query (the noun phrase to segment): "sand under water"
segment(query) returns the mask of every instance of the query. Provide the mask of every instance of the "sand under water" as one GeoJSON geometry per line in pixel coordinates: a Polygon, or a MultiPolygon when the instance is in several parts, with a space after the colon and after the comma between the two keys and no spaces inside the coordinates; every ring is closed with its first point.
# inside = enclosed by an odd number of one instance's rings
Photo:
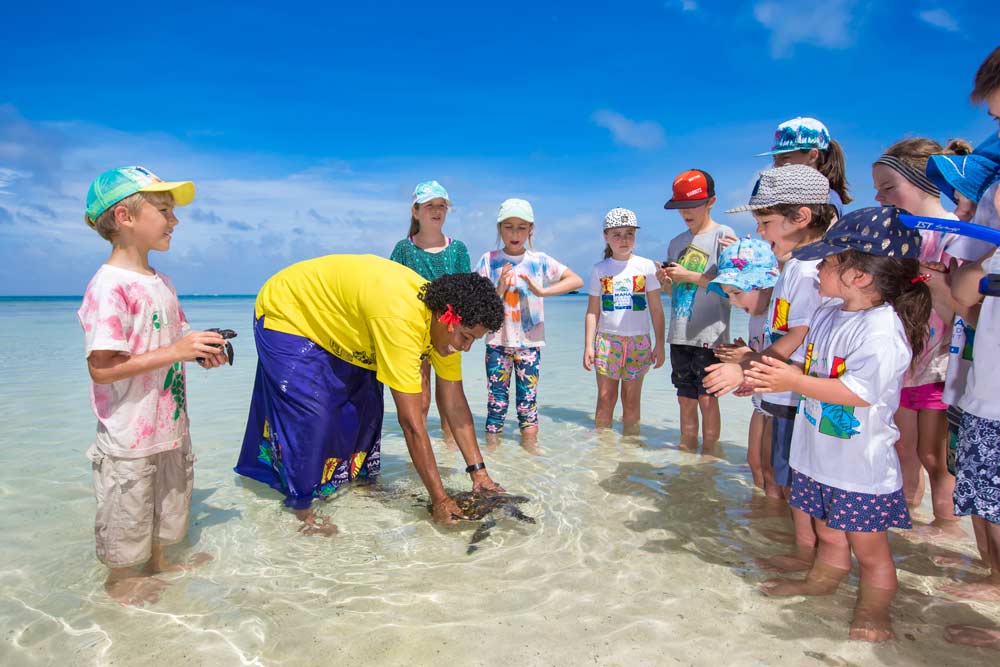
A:
{"type": "MultiPolygon", "coordinates": [[[[169,583],[158,603],[141,607],[119,607],[102,590],[105,571],[94,558],[92,489],[85,452],[94,432],[75,301],[0,301],[0,402],[6,414],[0,436],[0,586],[0,664],[285,665],[321,664],[602,665],[980,665],[998,661],[998,652],[947,644],[942,629],[953,622],[1000,626],[1000,604],[958,601],[935,592],[943,585],[985,574],[971,563],[976,554],[968,526],[964,540],[918,541],[900,531],[891,537],[901,583],[894,609],[898,640],[877,646],[846,639],[857,583],[856,574],[831,598],[770,599],[755,587],[768,576],[753,559],[786,551],[774,534],[791,531],[789,520],[769,514],[744,462],[748,400],[723,399],[723,440],[717,458],[678,451],[677,410],[666,367],[646,379],[642,437],[595,433],[591,426],[596,383],[580,366],[585,297],[546,300],[550,346],[543,353],[540,389],[541,437],[537,451],[522,449],[508,421],[508,436],[485,455],[490,473],[511,492],[530,498],[518,506],[535,524],[497,514],[497,524],[470,555],[468,548],[476,523],[445,529],[429,522],[424,490],[410,464],[394,413],[386,414],[382,475],[376,487],[348,490],[318,508],[341,528],[334,538],[302,537],[276,492],[232,473],[242,438],[255,361],[251,331],[252,299],[182,299],[193,326],[237,329],[235,367],[206,371],[189,364],[188,392],[197,462],[190,540],[176,549],[178,557],[208,551],[215,560],[194,571],[160,577],[169,583]],[[941,569],[931,559],[940,555],[959,555],[958,566],[941,569]]],[[[480,427],[486,414],[482,343],[465,358],[466,390],[480,427]]],[[[434,447],[447,488],[468,489],[462,456],[438,439],[434,447]]],[[[734,333],[744,332],[745,317],[734,317],[734,333]]],[[[926,505],[915,517],[919,523],[930,518],[926,505]]]]}

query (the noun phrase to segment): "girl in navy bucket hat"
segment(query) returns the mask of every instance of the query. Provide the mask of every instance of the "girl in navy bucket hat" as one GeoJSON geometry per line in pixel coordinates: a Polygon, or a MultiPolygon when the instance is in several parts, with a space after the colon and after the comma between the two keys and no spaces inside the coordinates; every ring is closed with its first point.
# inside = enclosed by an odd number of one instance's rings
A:
{"type": "Polygon", "coordinates": [[[875,642],[894,638],[889,609],[898,584],[886,530],[911,527],[895,443],[900,434],[893,420],[906,372],[925,344],[932,297],[918,263],[922,238],[900,221],[896,207],[872,208],[856,210],[834,224],[818,242],[798,248],[792,254],[803,262],[822,258],[819,267],[820,294],[831,300],[814,314],[806,338],[805,362],[800,366],[769,357],[751,363],[746,377],[757,392],[794,391],[801,395],[794,427],[790,462],[793,476],[789,505],[811,516],[819,540],[814,562],[804,580],[774,579],[762,583],[763,592],[773,596],[832,595],[851,569],[852,552],[860,564],[859,592],[850,630],[850,638],[875,642]]]}

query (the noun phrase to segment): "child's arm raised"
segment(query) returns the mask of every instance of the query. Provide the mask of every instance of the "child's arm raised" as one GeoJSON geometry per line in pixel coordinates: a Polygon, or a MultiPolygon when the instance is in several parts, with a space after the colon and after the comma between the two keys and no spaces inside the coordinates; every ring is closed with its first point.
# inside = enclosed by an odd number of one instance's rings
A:
{"type": "Polygon", "coordinates": [[[770,356],[764,356],[762,361],[753,361],[745,374],[748,380],[754,387],[755,393],[777,393],[791,391],[827,403],[845,406],[866,407],[871,405],[853,392],[838,378],[823,378],[805,375],[798,364],[790,364],[770,356]]]}
{"type": "Polygon", "coordinates": [[[193,361],[200,357],[206,360],[201,364],[207,368],[213,368],[224,364],[228,361],[224,349],[225,339],[216,332],[196,331],[188,334],[171,345],[144,353],[135,355],[109,350],[93,350],[87,358],[90,375],[96,384],[107,384],[126,379],[167,366],[179,361],[193,361]]]}
{"type": "Polygon", "coordinates": [[[542,287],[532,280],[528,274],[519,274],[522,279],[526,282],[530,291],[537,296],[542,297],[561,295],[577,289],[583,286],[583,280],[574,272],[568,267],[561,275],[557,281],[545,287],[542,287]]]}
{"type": "Polygon", "coordinates": [[[653,358],[654,368],[660,368],[665,361],[665,319],[661,296],[662,290],[656,289],[647,292],[647,301],[655,335],[656,340],[653,352],[653,358]]]}
{"type": "Polygon", "coordinates": [[[594,351],[597,323],[600,313],[600,297],[596,296],[590,296],[588,302],[588,306],[585,318],[585,347],[583,357],[583,366],[588,371],[593,370],[594,358],[594,351]]]}
{"type": "Polygon", "coordinates": [[[979,283],[985,275],[984,263],[990,259],[997,250],[991,250],[978,260],[967,262],[958,267],[954,265],[950,273],[951,283],[951,294],[961,307],[970,308],[978,304],[983,299],[979,291],[979,283]]]}

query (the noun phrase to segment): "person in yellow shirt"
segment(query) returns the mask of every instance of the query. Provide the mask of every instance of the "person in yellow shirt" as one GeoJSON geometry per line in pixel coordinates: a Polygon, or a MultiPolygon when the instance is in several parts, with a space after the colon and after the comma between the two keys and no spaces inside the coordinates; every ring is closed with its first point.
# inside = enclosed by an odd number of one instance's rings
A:
{"type": "Polygon", "coordinates": [[[448,524],[465,517],[444,490],[437,468],[422,407],[421,361],[427,358],[437,373],[437,391],[443,398],[442,408],[468,466],[474,490],[503,492],[486,472],[461,379],[461,358],[455,351],[468,351],[475,340],[503,326],[503,304],[490,280],[471,273],[445,275],[430,282],[403,265],[372,255],[329,255],[293,264],[268,279],[256,298],[254,331],[258,363],[245,437],[235,472],[271,486],[285,495],[285,504],[295,511],[305,533],[331,535],[337,530],[328,518],[315,515],[311,501],[328,497],[344,484],[359,478],[375,478],[380,470],[380,441],[384,408],[383,385],[389,386],[413,464],[430,495],[434,521],[448,524]]]}

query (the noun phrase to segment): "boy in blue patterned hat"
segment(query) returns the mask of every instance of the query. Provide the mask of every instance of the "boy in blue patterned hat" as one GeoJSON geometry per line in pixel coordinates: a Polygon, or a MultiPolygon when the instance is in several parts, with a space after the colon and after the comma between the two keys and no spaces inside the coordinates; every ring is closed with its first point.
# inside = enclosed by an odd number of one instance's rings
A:
{"type": "MultiPolygon", "coordinates": [[[[746,237],[725,248],[720,255],[718,275],[708,284],[707,290],[724,296],[735,306],[749,314],[748,340],[737,338],[733,344],[721,344],[715,347],[715,354],[721,361],[739,363],[748,352],[762,352],[766,347],[764,330],[771,293],[780,273],[777,259],[769,245],[762,240],[746,237]]],[[[782,499],[780,486],[776,483],[770,462],[771,452],[771,416],[762,409],[760,396],[748,388],[736,394],[751,396],[754,408],[749,427],[747,461],[751,469],[755,485],[763,490],[768,497],[777,500],[782,499]]]]}

